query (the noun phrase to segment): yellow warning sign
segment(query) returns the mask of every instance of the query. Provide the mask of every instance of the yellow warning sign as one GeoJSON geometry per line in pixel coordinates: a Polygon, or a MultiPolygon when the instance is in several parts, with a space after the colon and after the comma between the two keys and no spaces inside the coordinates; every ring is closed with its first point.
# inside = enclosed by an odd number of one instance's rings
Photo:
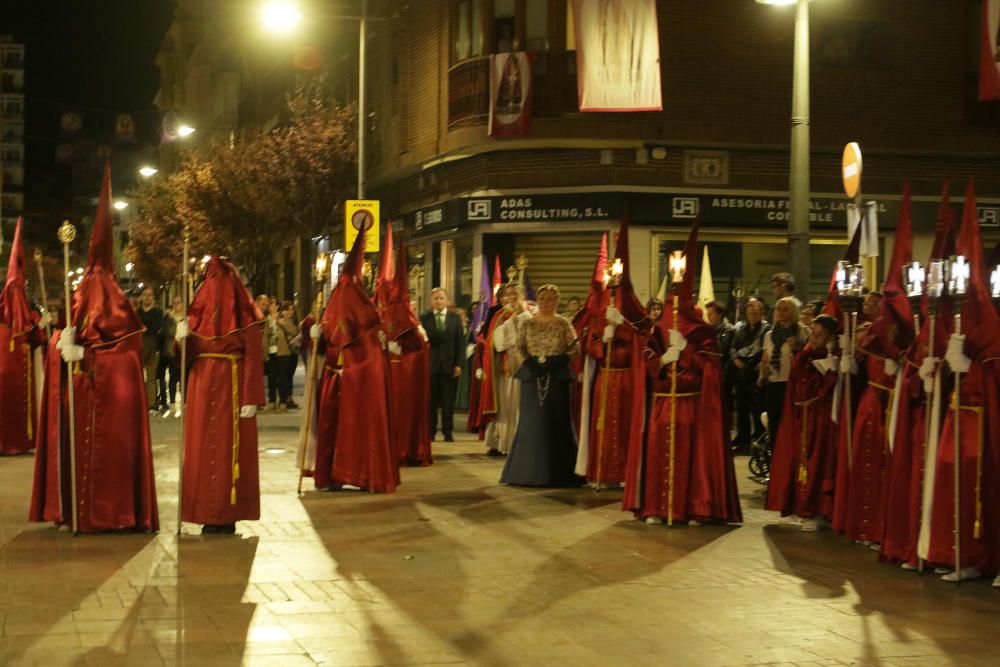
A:
{"type": "Polygon", "coordinates": [[[347,200],[345,207],[345,251],[349,251],[353,246],[355,239],[360,231],[364,231],[366,235],[365,242],[365,252],[378,252],[380,248],[380,200],[347,200]]]}

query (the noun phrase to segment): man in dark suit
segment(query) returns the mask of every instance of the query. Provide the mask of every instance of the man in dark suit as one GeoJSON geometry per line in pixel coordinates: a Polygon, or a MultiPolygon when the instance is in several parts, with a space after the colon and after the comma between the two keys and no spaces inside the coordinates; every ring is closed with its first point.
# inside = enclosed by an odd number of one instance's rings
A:
{"type": "Polygon", "coordinates": [[[432,440],[436,434],[438,409],[442,414],[442,429],[445,442],[453,442],[453,413],[456,394],[457,380],[461,374],[464,363],[465,339],[461,319],[456,313],[447,311],[448,295],[445,289],[439,287],[432,290],[431,295],[432,309],[421,315],[421,323],[427,334],[430,345],[430,432],[432,440]]]}

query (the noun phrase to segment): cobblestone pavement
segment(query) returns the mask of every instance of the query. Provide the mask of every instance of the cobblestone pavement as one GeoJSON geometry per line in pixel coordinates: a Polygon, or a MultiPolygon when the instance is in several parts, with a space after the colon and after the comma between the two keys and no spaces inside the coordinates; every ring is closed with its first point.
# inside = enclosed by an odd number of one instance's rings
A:
{"type": "Polygon", "coordinates": [[[485,457],[478,442],[436,443],[434,467],[403,470],[403,485],[394,496],[351,492],[295,494],[296,415],[264,415],[261,419],[262,521],[238,524],[239,536],[200,536],[193,525],[176,537],[177,422],[157,419],[153,425],[162,531],[157,535],[114,534],[73,537],[48,526],[25,523],[33,462],[30,457],[0,458],[0,665],[368,665],[372,664],[581,665],[998,665],[1000,593],[983,580],[956,586],[876,563],[875,553],[829,533],[803,534],[760,509],[762,486],[741,479],[747,522],[743,527],[646,527],[619,511],[620,491],[528,490],[497,485],[502,461],[485,457]]]}

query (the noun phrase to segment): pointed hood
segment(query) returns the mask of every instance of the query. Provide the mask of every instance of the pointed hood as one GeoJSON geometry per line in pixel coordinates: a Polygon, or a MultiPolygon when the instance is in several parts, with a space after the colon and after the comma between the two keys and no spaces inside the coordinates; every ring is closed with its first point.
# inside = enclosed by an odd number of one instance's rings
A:
{"type": "Polygon", "coordinates": [[[112,196],[110,164],[106,161],[99,197],[99,201],[89,245],[88,266],[95,268],[99,267],[114,277],[113,215],[111,209],[112,196]]]}
{"type": "Polygon", "coordinates": [[[359,231],[344,263],[342,266],[340,275],[338,281],[340,283],[351,280],[360,281],[364,262],[364,253],[366,232],[359,231]]]}
{"type": "Polygon", "coordinates": [[[246,328],[255,323],[263,321],[264,317],[243,282],[237,268],[228,259],[212,254],[205,268],[204,278],[188,310],[188,320],[190,332],[205,338],[216,338],[225,336],[246,328]]]}
{"type": "Polygon", "coordinates": [[[524,298],[531,301],[536,301],[537,296],[530,280],[527,270],[523,271],[523,283],[522,287],[524,298]]]}
{"type": "Polygon", "coordinates": [[[7,325],[15,336],[33,328],[34,324],[31,317],[31,312],[26,293],[24,271],[25,263],[23,241],[23,219],[19,216],[11,248],[8,270],[4,289],[0,295],[0,322],[7,325]]]}
{"type": "Polygon", "coordinates": [[[703,254],[700,275],[700,280],[698,298],[697,302],[703,313],[707,322],[707,314],[706,309],[707,305],[715,300],[714,285],[707,244],[703,250],[703,254]]]}
{"type": "Polygon", "coordinates": [[[664,312],[656,326],[663,341],[669,340],[669,329],[676,328],[685,336],[689,343],[695,343],[696,347],[709,344],[715,340],[715,331],[696,311],[694,297],[694,277],[698,270],[698,259],[697,248],[700,218],[696,218],[684,247],[684,255],[686,259],[685,272],[680,283],[672,285],[664,304],[664,312]],[[673,300],[676,296],[678,304],[676,325],[674,322],[673,300]]]}
{"type": "Polygon", "coordinates": [[[382,307],[382,325],[388,340],[394,340],[404,333],[415,328],[419,325],[419,320],[410,305],[408,279],[408,263],[405,245],[405,241],[401,238],[399,248],[396,252],[396,260],[390,287],[387,291],[389,299],[382,307]]]}
{"type": "Polygon", "coordinates": [[[949,197],[950,185],[947,179],[943,184],[940,204],[937,218],[935,235],[930,260],[947,258],[955,253],[955,236],[956,218],[954,210],[951,206],[949,197]]]}
{"type": "Polygon", "coordinates": [[[623,270],[618,287],[614,291],[615,305],[627,321],[634,324],[643,320],[646,316],[645,310],[635,293],[630,277],[629,238],[628,232],[629,228],[627,202],[622,219],[616,245],[615,258],[621,260],[623,270]]]}
{"type": "Polygon", "coordinates": [[[983,260],[983,256],[973,180],[969,180],[966,193],[961,227],[956,245],[957,254],[965,256],[970,265],[970,277],[968,291],[962,307],[962,333],[966,334],[969,346],[977,353],[969,356],[994,356],[1000,353],[1000,338],[996,334],[1000,326],[1000,316],[992,303],[983,260]]]}
{"type": "Polygon", "coordinates": [[[912,343],[916,334],[911,303],[906,294],[903,275],[906,267],[912,260],[912,226],[910,185],[908,181],[904,187],[903,199],[898,218],[893,251],[887,277],[883,286],[883,295],[879,305],[879,312],[870,330],[875,335],[881,336],[885,354],[897,360],[912,343]]]}
{"type": "Polygon", "coordinates": [[[573,323],[578,333],[588,324],[591,318],[595,317],[602,308],[606,306],[604,294],[605,290],[604,285],[605,276],[608,265],[608,236],[606,231],[602,236],[601,244],[593,269],[591,282],[586,300],[582,308],[574,315],[573,323]]]}
{"type": "Polygon", "coordinates": [[[378,272],[376,279],[374,293],[374,300],[378,308],[383,308],[392,298],[392,292],[394,284],[395,267],[393,263],[393,252],[394,248],[392,226],[391,221],[386,227],[386,233],[381,249],[378,272]]]}
{"type": "Polygon", "coordinates": [[[497,297],[497,293],[500,287],[503,283],[503,275],[501,269],[501,264],[499,254],[495,258],[492,282],[492,290],[491,292],[494,304],[498,303],[497,297]]]}
{"type": "Polygon", "coordinates": [[[493,296],[488,263],[484,254],[481,263],[481,274],[478,298],[478,304],[476,309],[472,314],[470,325],[470,337],[474,337],[487,318],[488,313],[493,303],[493,296]]]}
{"type": "Polygon", "coordinates": [[[143,326],[137,314],[119,287],[114,274],[113,235],[112,223],[110,165],[106,162],[96,215],[90,239],[88,260],[82,280],[72,298],[72,324],[77,327],[77,342],[84,345],[93,345],[113,342],[143,331],[143,326]]]}
{"type": "Polygon", "coordinates": [[[360,231],[342,267],[337,286],[332,291],[321,319],[325,339],[335,345],[342,347],[355,340],[380,323],[379,315],[374,303],[365,290],[361,280],[364,258],[365,234],[360,231]]]}

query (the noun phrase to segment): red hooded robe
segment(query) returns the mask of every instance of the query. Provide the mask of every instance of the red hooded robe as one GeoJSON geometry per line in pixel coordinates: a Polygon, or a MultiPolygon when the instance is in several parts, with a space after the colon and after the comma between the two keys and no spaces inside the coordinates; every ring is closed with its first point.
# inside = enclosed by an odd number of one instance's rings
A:
{"type": "MultiPolygon", "coordinates": [[[[986,281],[973,185],[970,180],[967,190],[963,218],[956,250],[970,262],[970,281],[961,312],[961,333],[965,334],[964,353],[973,361],[969,372],[961,375],[959,391],[960,409],[960,509],[961,567],[975,567],[984,572],[995,572],[999,569],[1000,541],[1000,335],[1000,317],[992,303],[986,281]]],[[[928,560],[934,563],[955,566],[954,511],[955,419],[954,409],[950,406],[941,431],[937,456],[932,506],[928,560]]]]}
{"type": "Polygon", "coordinates": [[[590,334],[585,342],[587,354],[597,362],[592,399],[586,475],[587,481],[598,485],[625,483],[627,460],[630,449],[642,443],[645,384],[645,366],[643,356],[650,326],[645,310],[639,301],[631,284],[628,242],[627,212],[623,217],[616,246],[615,256],[623,262],[623,272],[618,286],[595,294],[597,303],[589,315],[590,334]],[[602,340],[607,324],[607,305],[612,301],[625,320],[615,328],[614,337],[610,345],[602,340]]]}
{"type": "MultiPolygon", "coordinates": [[[[920,305],[922,324],[916,339],[907,352],[897,418],[893,452],[887,482],[883,489],[883,531],[879,558],[884,561],[917,564],[917,541],[919,536],[924,482],[927,412],[926,395],[918,370],[928,354],[932,323],[934,327],[934,356],[940,359],[944,355],[953,323],[949,301],[944,297],[937,302],[933,320],[927,290],[923,289],[920,305]]],[[[949,205],[947,181],[943,190],[934,239],[929,261],[942,260],[954,254],[954,211],[949,205]]]]}
{"type": "MultiPolygon", "coordinates": [[[[76,330],[76,344],[84,347],[84,359],[73,365],[78,530],[84,532],[125,529],[156,531],[159,527],[141,350],[142,323],[119,287],[114,274],[110,168],[106,165],[84,276],[72,300],[72,322],[76,330]]],[[[65,426],[68,415],[65,365],[55,344],[60,336],[55,334],[47,356],[45,382],[36,447],[34,486],[29,519],[71,525],[69,433],[65,426]]]]}
{"type": "Polygon", "coordinates": [[[910,212],[910,191],[908,183],[904,190],[903,201],[898,220],[893,253],[877,317],[858,339],[858,362],[864,362],[867,380],[854,414],[851,465],[847,465],[846,438],[842,438],[842,450],[838,461],[836,494],[834,505],[833,527],[851,539],[878,542],[883,535],[882,489],[886,485],[891,458],[889,428],[896,390],[901,387],[901,374],[905,363],[904,354],[913,341],[915,328],[910,304],[904,290],[902,274],[912,255],[912,224],[910,212]],[[888,358],[900,365],[895,375],[887,374],[884,367],[888,358]]]}
{"type": "Polygon", "coordinates": [[[215,525],[233,524],[238,520],[258,520],[260,515],[257,418],[240,418],[241,406],[263,404],[265,400],[263,381],[263,317],[243,283],[236,267],[226,259],[213,255],[206,266],[204,279],[188,311],[189,335],[186,340],[189,371],[186,389],[182,521],[215,525]]]}
{"type": "Polygon", "coordinates": [[[318,400],[317,450],[314,477],[315,486],[320,489],[350,485],[376,492],[393,492],[400,482],[398,460],[390,445],[387,380],[387,357],[379,338],[380,320],[374,304],[364,289],[361,278],[365,234],[359,233],[342,270],[337,286],[332,292],[320,322],[323,332],[319,350],[325,361],[318,400]]]}
{"type": "Polygon", "coordinates": [[[413,390],[429,386],[429,344],[419,332],[420,323],[413,311],[409,300],[408,271],[405,244],[401,242],[395,260],[395,269],[391,270],[393,246],[391,226],[388,226],[383,250],[383,260],[380,264],[380,280],[375,292],[376,302],[386,340],[399,345],[398,354],[390,350],[388,372],[389,394],[393,399],[389,405],[390,437],[393,450],[400,464],[415,466],[427,466],[432,464],[431,441],[429,434],[429,392],[413,390]]]}
{"type": "MultiPolygon", "coordinates": [[[[604,280],[608,262],[607,232],[602,237],[600,250],[595,262],[590,288],[584,306],[573,316],[573,325],[579,341],[587,341],[590,337],[592,321],[599,317],[607,308],[607,296],[605,292],[604,280]]],[[[579,351],[570,362],[574,377],[572,385],[571,407],[575,433],[582,446],[586,444],[589,451],[589,427],[586,432],[586,437],[582,439],[583,432],[580,427],[582,421],[590,424],[591,385],[586,378],[588,357],[585,345],[580,345],[579,351]],[[582,410],[586,399],[588,408],[585,420],[582,410]]],[[[576,471],[580,476],[587,474],[585,469],[576,471]]]]}
{"type": "Polygon", "coordinates": [[[693,299],[693,282],[697,267],[697,221],[687,240],[685,256],[691,261],[680,285],[673,288],[663,316],[657,323],[644,355],[643,370],[649,373],[653,393],[644,444],[641,439],[631,442],[622,508],[642,519],[653,516],[667,518],[672,513],[672,521],[717,520],[733,523],[742,522],[742,517],[731,449],[723,427],[721,411],[721,361],[715,330],[698,315],[693,299]],[[678,361],[662,366],[659,359],[669,344],[669,330],[674,327],[674,313],[670,305],[675,298],[678,306],[676,327],[687,341],[678,361]],[[672,393],[672,376],[676,368],[676,394],[672,393]],[[673,454],[671,458],[671,421],[673,425],[673,454]]]}
{"type": "Polygon", "coordinates": [[[23,454],[34,448],[38,409],[36,402],[36,373],[34,351],[46,343],[44,331],[36,325],[37,318],[30,309],[25,289],[24,268],[24,251],[22,237],[23,220],[19,217],[12,245],[5,287],[0,295],[0,425],[0,454],[23,454]]]}

